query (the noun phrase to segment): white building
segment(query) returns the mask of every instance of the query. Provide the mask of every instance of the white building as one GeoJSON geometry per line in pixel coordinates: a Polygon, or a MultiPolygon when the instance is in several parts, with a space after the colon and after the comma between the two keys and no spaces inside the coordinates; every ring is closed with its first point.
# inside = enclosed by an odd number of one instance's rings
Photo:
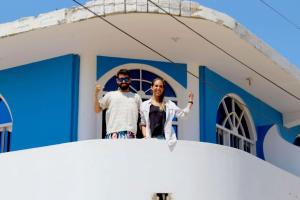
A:
{"type": "Polygon", "coordinates": [[[156,5],[147,0],[121,1],[92,1],[83,6],[59,10],[0,25],[0,116],[1,152],[13,151],[0,155],[0,175],[5,181],[1,182],[2,196],[7,199],[151,199],[154,193],[172,193],[172,199],[300,199],[300,148],[292,143],[300,132],[300,71],[232,18],[226,15],[189,1],[161,1],[156,5]],[[105,87],[105,92],[116,89],[114,76],[120,68],[130,69],[133,80],[132,89],[146,99],[150,96],[149,83],[155,76],[161,76],[168,82],[166,96],[183,108],[187,102],[187,91],[191,90],[196,96],[193,109],[187,120],[176,120],[173,125],[180,140],[172,152],[163,141],[147,140],[117,141],[99,140],[105,131],[103,114],[96,115],[93,110],[93,94],[96,80],[105,87]]]}

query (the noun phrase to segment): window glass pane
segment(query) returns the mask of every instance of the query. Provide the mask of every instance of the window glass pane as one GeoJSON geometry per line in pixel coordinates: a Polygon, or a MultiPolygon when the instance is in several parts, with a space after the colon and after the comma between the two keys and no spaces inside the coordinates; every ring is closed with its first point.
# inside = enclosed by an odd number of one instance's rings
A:
{"type": "Polygon", "coordinates": [[[240,148],[241,144],[240,146],[241,140],[241,139],[235,136],[236,145],[235,149],[236,148],[240,149],[241,147],[240,148]]]}
{"type": "Polygon", "coordinates": [[[144,82],[143,80],[142,85],[142,89],[145,93],[146,91],[146,95],[152,95],[152,90],[149,88],[151,88],[151,84],[147,82],[144,82]]]}
{"type": "Polygon", "coordinates": [[[239,126],[238,130],[238,134],[242,136],[243,136],[242,126],[239,126]]]}
{"type": "Polygon", "coordinates": [[[130,87],[132,87],[137,91],[141,90],[140,89],[140,81],[132,81],[130,85],[132,86],[130,87]]]}
{"type": "Polygon", "coordinates": [[[222,125],[222,124],[226,117],[226,114],[224,108],[222,104],[220,104],[220,105],[217,112],[217,119],[216,120],[217,124],[222,125]]]}
{"type": "Polygon", "coordinates": [[[170,85],[166,82],[165,89],[165,96],[172,97],[176,97],[175,91],[172,89],[170,85]]]}
{"type": "Polygon", "coordinates": [[[142,79],[145,80],[149,80],[151,83],[155,78],[160,77],[155,74],[151,72],[144,70],[142,70],[142,79]]]}
{"type": "Polygon", "coordinates": [[[247,153],[251,153],[251,144],[249,142],[245,141],[244,142],[244,151],[249,152],[247,153]]]}
{"type": "Polygon", "coordinates": [[[114,75],[105,85],[103,90],[106,91],[113,91],[118,89],[118,87],[116,83],[116,79],[114,75]]]}
{"type": "Polygon", "coordinates": [[[237,102],[235,102],[235,111],[238,117],[240,117],[240,116],[242,112],[242,110],[237,102]]]}
{"type": "Polygon", "coordinates": [[[237,127],[238,123],[238,119],[235,114],[233,116],[234,126],[237,127]]]}
{"type": "Polygon", "coordinates": [[[232,111],[232,99],[230,97],[226,97],[224,100],[226,106],[229,113],[233,112],[232,111]]]}
{"type": "Polygon", "coordinates": [[[246,122],[245,117],[243,117],[241,121],[245,134],[246,138],[249,139],[250,139],[250,136],[248,126],[246,122]]]}
{"type": "Polygon", "coordinates": [[[234,135],[230,135],[230,146],[238,149],[240,148],[240,139],[236,136],[234,135]]]}
{"type": "Polygon", "coordinates": [[[132,88],[131,87],[129,88],[130,92],[135,93],[137,92],[132,88]]]}
{"type": "Polygon", "coordinates": [[[140,70],[139,69],[135,69],[133,70],[129,70],[131,78],[134,79],[140,79],[140,70]]]}
{"type": "Polygon", "coordinates": [[[228,119],[225,124],[225,127],[230,130],[231,130],[231,127],[228,119]]]}

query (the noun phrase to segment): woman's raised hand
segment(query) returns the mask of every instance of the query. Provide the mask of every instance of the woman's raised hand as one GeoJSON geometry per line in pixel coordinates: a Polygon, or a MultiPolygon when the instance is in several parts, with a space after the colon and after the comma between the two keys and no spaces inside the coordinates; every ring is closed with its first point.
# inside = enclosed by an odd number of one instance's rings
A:
{"type": "Polygon", "coordinates": [[[189,92],[188,95],[189,101],[192,101],[193,103],[194,98],[194,94],[191,92],[189,92]]]}
{"type": "Polygon", "coordinates": [[[96,83],[95,88],[95,93],[98,94],[99,94],[99,93],[102,89],[100,84],[96,83]]]}

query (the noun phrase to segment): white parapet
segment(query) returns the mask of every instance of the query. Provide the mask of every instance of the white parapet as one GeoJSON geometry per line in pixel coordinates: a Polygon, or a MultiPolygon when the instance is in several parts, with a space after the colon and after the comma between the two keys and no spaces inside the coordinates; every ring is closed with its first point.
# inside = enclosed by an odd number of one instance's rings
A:
{"type": "Polygon", "coordinates": [[[269,130],[266,136],[265,137],[263,147],[265,160],[273,164],[294,174],[300,177],[300,147],[297,146],[288,142],[284,139],[282,138],[278,129],[277,125],[273,125],[269,130]]]}
{"type": "Polygon", "coordinates": [[[0,159],[0,177],[1,199],[10,200],[51,200],[55,199],[72,200],[80,200],[84,199],[93,200],[99,199],[108,200],[150,200],[154,193],[172,193],[173,200],[197,200],[201,199],[218,200],[250,200],[297,199],[300,195],[300,179],[295,176],[251,155],[241,151],[223,146],[205,143],[195,142],[179,141],[172,152],[164,141],[152,140],[91,140],[59,145],[1,154],[0,159]]]}

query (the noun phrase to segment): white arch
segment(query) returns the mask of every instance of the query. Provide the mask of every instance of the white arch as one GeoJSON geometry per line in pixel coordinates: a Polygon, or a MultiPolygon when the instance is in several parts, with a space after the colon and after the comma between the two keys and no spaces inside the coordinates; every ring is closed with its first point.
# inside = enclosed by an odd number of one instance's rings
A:
{"type": "MultiPolygon", "coordinates": [[[[166,80],[170,85],[173,89],[177,97],[177,102],[179,107],[183,107],[186,106],[186,97],[187,92],[186,88],[185,88],[174,79],[170,76],[164,72],[150,65],[135,63],[129,63],[121,65],[114,67],[114,68],[107,72],[98,79],[97,82],[102,86],[104,86],[110,78],[116,75],[119,70],[123,68],[126,69],[130,70],[137,69],[146,70],[158,75],[166,80]]],[[[102,129],[102,115],[100,114],[101,115],[97,115],[97,136],[101,138],[100,134],[102,129]]],[[[181,133],[184,131],[183,126],[184,128],[183,123],[187,123],[182,120],[178,119],[178,132],[181,133]]]]}
{"type": "Polygon", "coordinates": [[[11,123],[1,124],[0,125],[0,132],[5,126],[8,130],[8,131],[12,132],[13,123],[13,119],[11,111],[9,106],[8,105],[7,101],[5,99],[0,92],[0,98],[4,103],[9,112],[10,116],[12,120],[12,121],[11,123]]]}
{"type": "Polygon", "coordinates": [[[218,108],[220,107],[222,102],[223,102],[225,98],[229,97],[234,99],[241,104],[242,107],[245,113],[244,114],[245,119],[248,126],[250,137],[251,139],[254,143],[254,148],[252,149],[252,153],[255,154],[256,154],[256,150],[257,134],[254,122],[252,118],[252,116],[246,104],[240,96],[234,93],[229,93],[225,95],[224,96],[219,103],[218,108]]]}
{"type": "Polygon", "coordinates": [[[249,129],[250,128],[251,133],[253,133],[253,139],[256,143],[257,139],[257,134],[254,122],[251,114],[246,104],[242,98],[238,95],[234,93],[229,93],[225,95],[219,103],[218,107],[218,109],[220,105],[223,100],[227,97],[231,97],[237,100],[237,101],[241,103],[241,104],[245,110],[246,114],[245,117],[246,115],[246,122],[250,125],[249,129]]]}
{"type": "Polygon", "coordinates": [[[104,86],[109,79],[117,73],[120,69],[124,68],[130,70],[136,69],[140,69],[150,71],[161,76],[162,77],[171,85],[174,90],[176,94],[177,95],[182,93],[179,92],[183,92],[180,90],[186,90],[185,88],[170,76],[164,72],[150,65],[134,63],[126,63],[128,64],[121,65],[114,68],[109,71],[99,78],[98,81],[99,84],[104,86]]]}

